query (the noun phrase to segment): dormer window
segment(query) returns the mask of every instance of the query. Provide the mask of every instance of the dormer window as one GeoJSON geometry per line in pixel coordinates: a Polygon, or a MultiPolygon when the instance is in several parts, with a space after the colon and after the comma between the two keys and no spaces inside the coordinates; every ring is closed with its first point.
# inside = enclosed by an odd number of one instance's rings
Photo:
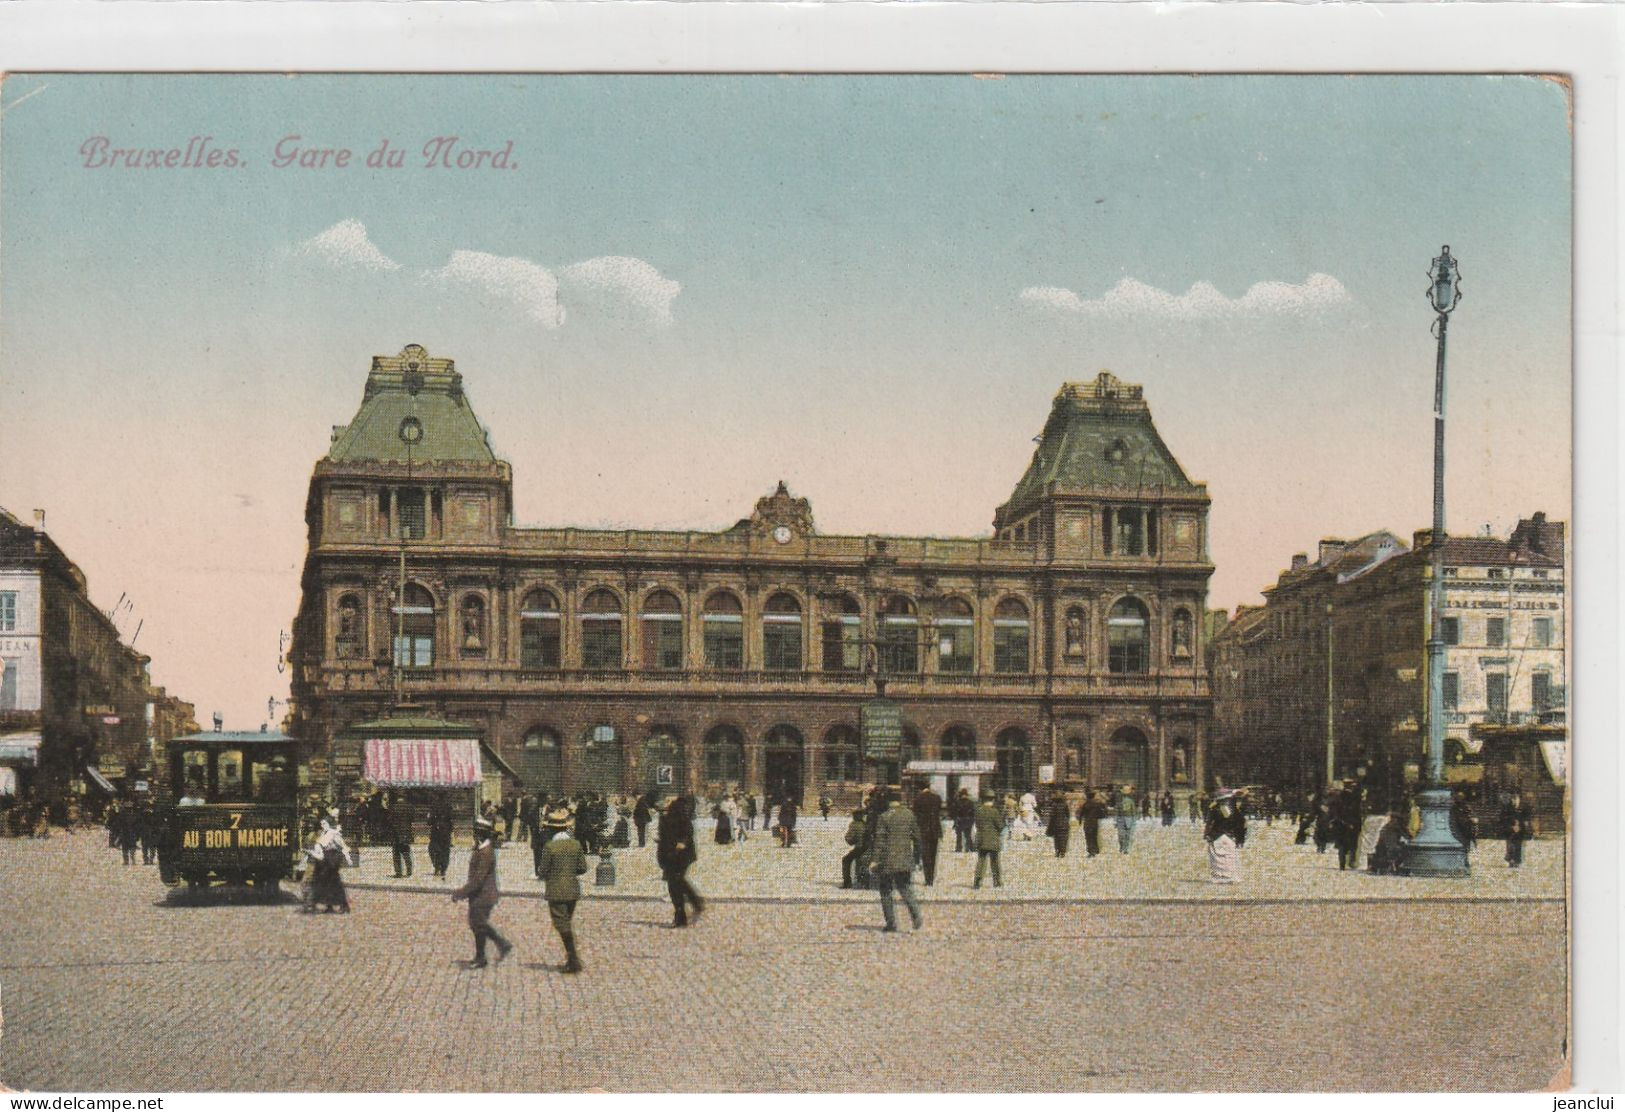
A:
{"type": "Polygon", "coordinates": [[[1121,464],[1125,462],[1127,455],[1127,445],[1123,440],[1119,439],[1112,442],[1105,451],[1105,459],[1111,464],[1121,464]]]}

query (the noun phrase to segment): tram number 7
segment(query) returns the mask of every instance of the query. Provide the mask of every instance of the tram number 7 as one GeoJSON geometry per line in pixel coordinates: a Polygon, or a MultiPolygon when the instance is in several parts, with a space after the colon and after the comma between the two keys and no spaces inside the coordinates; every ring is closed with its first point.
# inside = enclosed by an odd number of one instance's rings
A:
{"type": "Polygon", "coordinates": [[[242,817],[242,813],[230,813],[230,825],[231,829],[235,830],[240,828],[240,821],[242,817]]]}

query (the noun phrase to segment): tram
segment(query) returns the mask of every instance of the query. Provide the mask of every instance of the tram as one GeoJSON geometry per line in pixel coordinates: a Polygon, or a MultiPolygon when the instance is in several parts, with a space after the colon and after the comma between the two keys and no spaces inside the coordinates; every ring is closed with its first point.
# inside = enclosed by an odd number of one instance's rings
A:
{"type": "Polygon", "coordinates": [[[160,873],[164,883],[200,889],[216,882],[274,889],[280,880],[293,876],[299,860],[299,817],[296,774],[297,742],[286,734],[267,732],[206,732],[176,738],[167,745],[170,801],[165,810],[165,832],[160,848],[160,873]]]}

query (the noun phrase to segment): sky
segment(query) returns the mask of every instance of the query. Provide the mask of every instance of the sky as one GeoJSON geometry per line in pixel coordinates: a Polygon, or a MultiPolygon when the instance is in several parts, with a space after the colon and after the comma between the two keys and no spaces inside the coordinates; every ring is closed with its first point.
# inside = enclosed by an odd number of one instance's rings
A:
{"type": "Polygon", "coordinates": [[[1318,538],[1426,528],[1431,516],[1433,342],[1426,271],[1444,243],[1462,263],[1462,298],[1449,329],[1447,529],[1506,535],[1521,515],[1570,516],[1571,146],[1567,89],[1540,77],[376,76],[22,75],[0,84],[0,506],[45,528],[89,576],[91,594],[149,654],[153,679],[234,728],[256,728],[288,685],[277,664],[296,609],[310,469],[358,407],[370,359],[415,342],[456,361],[472,404],[513,473],[518,525],[726,528],[783,479],[828,533],[981,536],[1025,469],[1058,387],[1106,370],[1142,386],[1163,440],[1210,496],[1211,608],[1249,603],[1318,538]],[[424,150],[438,137],[449,156],[429,167],[424,150]],[[399,164],[367,165],[382,143],[399,164]]]}

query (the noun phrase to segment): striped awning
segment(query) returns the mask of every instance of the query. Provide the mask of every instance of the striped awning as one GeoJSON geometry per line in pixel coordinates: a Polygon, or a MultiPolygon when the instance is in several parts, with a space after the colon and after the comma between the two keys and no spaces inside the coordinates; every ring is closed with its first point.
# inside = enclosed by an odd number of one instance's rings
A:
{"type": "Polygon", "coordinates": [[[474,738],[409,739],[405,738],[375,738],[366,740],[363,776],[369,783],[386,787],[468,788],[481,783],[480,742],[474,738]]]}

